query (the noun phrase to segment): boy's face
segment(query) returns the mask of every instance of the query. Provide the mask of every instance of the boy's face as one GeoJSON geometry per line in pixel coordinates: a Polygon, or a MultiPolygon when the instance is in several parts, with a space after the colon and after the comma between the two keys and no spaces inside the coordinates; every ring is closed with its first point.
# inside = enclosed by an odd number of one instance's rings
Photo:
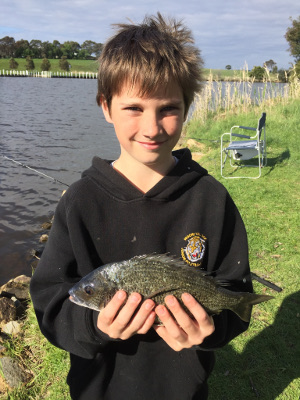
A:
{"type": "Polygon", "coordinates": [[[106,120],[114,125],[115,131],[121,147],[121,153],[120,160],[126,160],[128,162],[140,163],[154,167],[160,165],[169,164],[172,159],[172,150],[180,138],[182,128],[185,118],[185,108],[182,90],[176,83],[174,83],[160,89],[151,95],[141,97],[139,94],[139,87],[132,87],[125,85],[120,93],[113,96],[110,109],[108,107],[105,101],[102,102],[102,107],[106,120]]]}

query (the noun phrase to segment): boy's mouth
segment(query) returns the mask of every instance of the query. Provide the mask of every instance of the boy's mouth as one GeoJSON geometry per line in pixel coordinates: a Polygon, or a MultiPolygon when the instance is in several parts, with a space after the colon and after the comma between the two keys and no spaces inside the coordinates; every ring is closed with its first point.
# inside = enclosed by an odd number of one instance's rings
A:
{"type": "Polygon", "coordinates": [[[156,149],[158,148],[165,143],[165,141],[149,142],[143,142],[139,141],[137,142],[145,148],[148,149],[156,149]]]}

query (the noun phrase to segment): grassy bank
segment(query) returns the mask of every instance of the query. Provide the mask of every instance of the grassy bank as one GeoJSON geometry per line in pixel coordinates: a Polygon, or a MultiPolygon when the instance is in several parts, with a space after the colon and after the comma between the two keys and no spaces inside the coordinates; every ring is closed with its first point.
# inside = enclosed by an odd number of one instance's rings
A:
{"type": "Polygon", "coordinates": [[[254,282],[255,291],[274,295],[275,299],[260,306],[255,307],[250,329],[227,346],[217,352],[217,364],[210,380],[211,391],[210,399],[234,400],[259,398],[268,400],[281,399],[297,399],[300,393],[299,368],[300,346],[300,316],[299,312],[300,296],[299,288],[300,280],[299,232],[300,154],[299,143],[300,121],[300,100],[299,91],[289,98],[264,101],[257,107],[248,106],[244,110],[242,104],[227,110],[219,110],[218,114],[208,113],[204,122],[200,118],[192,119],[187,127],[186,140],[204,167],[227,187],[238,207],[245,222],[249,240],[250,263],[252,271],[284,288],[280,294],[265,288],[261,284],[254,282]],[[263,169],[261,178],[256,180],[242,179],[225,180],[220,177],[220,135],[234,125],[255,126],[262,111],[267,112],[267,122],[266,126],[267,138],[268,166],[263,169]]]}
{"type": "MultiPolygon", "coordinates": [[[[203,71],[204,80],[209,80],[211,73],[215,79],[221,81],[227,80],[232,81],[240,80],[245,74],[244,70],[239,70],[213,69],[205,68],[203,71]]],[[[71,67],[70,72],[89,72],[96,73],[98,69],[98,60],[69,60],[71,67]]],[[[15,58],[18,64],[18,68],[14,69],[17,71],[26,71],[26,59],[22,58],[15,58]]],[[[50,59],[51,67],[50,71],[55,72],[62,72],[59,66],[59,59],[50,59]]],[[[5,70],[10,70],[9,65],[9,59],[0,59],[0,71],[5,70]]],[[[41,67],[42,59],[33,59],[35,67],[35,71],[42,71],[41,67]]],[[[272,75],[272,80],[277,81],[277,74],[272,75]]]]}
{"type": "MultiPolygon", "coordinates": [[[[186,135],[184,140],[198,158],[201,165],[226,186],[238,207],[244,220],[248,234],[249,242],[250,263],[253,272],[275,283],[283,289],[279,294],[254,281],[255,292],[274,295],[275,299],[255,307],[249,330],[224,348],[217,351],[217,361],[215,369],[210,379],[210,400],[249,400],[257,398],[264,400],[291,400],[298,399],[300,390],[299,373],[300,342],[299,337],[300,326],[299,303],[299,267],[300,263],[298,230],[299,231],[299,180],[300,154],[299,148],[300,116],[300,97],[299,86],[295,85],[287,97],[268,100],[264,99],[255,107],[240,99],[230,102],[232,106],[220,104],[217,112],[211,112],[209,101],[201,101],[196,107],[194,116],[186,126],[186,135]],[[250,126],[255,126],[262,111],[267,112],[267,139],[268,165],[263,170],[261,179],[255,180],[241,179],[235,180],[225,180],[220,178],[220,135],[236,124],[250,126]]],[[[68,390],[65,381],[68,368],[68,355],[49,344],[39,331],[31,305],[24,327],[24,336],[9,341],[5,344],[7,348],[6,353],[16,358],[31,373],[32,379],[25,387],[13,390],[0,396],[1,399],[18,400],[38,399],[59,400],[69,400],[68,390]]]]}

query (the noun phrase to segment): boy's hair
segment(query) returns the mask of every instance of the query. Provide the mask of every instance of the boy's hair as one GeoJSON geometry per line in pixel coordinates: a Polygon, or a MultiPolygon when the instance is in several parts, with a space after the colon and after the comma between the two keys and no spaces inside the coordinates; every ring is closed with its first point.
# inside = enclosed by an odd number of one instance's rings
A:
{"type": "Polygon", "coordinates": [[[160,88],[165,87],[170,80],[177,82],[182,89],[185,105],[185,114],[187,112],[196,92],[200,91],[201,87],[203,62],[199,49],[194,46],[194,41],[190,30],[185,27],[182,22],[170,18],[167,22],[158,12],[157,16],[147,16],[141,24],[117,24],[118,31],[104,46],[99,59],[97,103],[99,107],[104,99],[110,109],[112,96],[119,94],[125,84],[140,86],[140,96],[150,95],[160,88]]]}

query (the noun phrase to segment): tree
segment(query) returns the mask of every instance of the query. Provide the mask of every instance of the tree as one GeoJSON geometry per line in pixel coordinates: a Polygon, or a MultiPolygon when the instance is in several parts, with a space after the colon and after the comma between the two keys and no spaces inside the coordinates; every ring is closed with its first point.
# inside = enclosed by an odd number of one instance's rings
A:
{"type": "Polygon", "coordinates": [[[15,42],[15,57],[17,58],[21,58],[31,54],[28,54],[25,55],[26,49],[28,53],[28,50],[30,50],[29,42],[26,40],[21,39],[21,40],[15,42]]]}
{"type": "Polygon", "coordinates": [[[31,40],[29,44],[32,51],[32,55],[30,55],[34,58],[41,58],[42,56],[42,42],[39,40],[31,40]]]}
{"type": "Polygon", "coordinates": [[[285,37],[289,44],[289,48],[290,54],[294,57],[296,62],[300,61],[300,16],[298,16],[298,19],[293,20],[291,17],[290,19],[292,23],[292,27],[289,27],[286,32],[285,37]]]}
{"type": "Polygon", "coordinates": [[[268,68],[268,70],[271,70],[269,71],[274,72],[274,69],[276,65],[276,61],[275,63],[271,58],[271,60],[264,62],[264,68],[268,68]]]}
{"type": "Polygon", "coordinates": [[[26,70],[33,70],[35,67],[34,63],[31,57],[29,56],[27,56],[26,59],[26,70]]]}
{"type": "Polygon", "coordinates": [[[226,65],[226,67],[224,67],[228,70],[231,70],[232,66],[231,68],[231,65],[226,65]]]}
{"type": "Polygon", "coordinates": [[[69,63],[66,56],[62,56],[59,62],[59,66],[61,70],[68,72],[70,67],[69,63]]]}
{"type": "Polygon", "coordinates": [[[53,58],[57,58],[57,59],[62,57],[63,54],[61,49],[61,45],[59,41],[55,40],[54,40],[52,44],[52,46],[53,58]]]}
{"type": "Polygon", "coordinates": [[[12,37],[6,36],[1,39],[0,40],[0,57],[5,57],[5,58],[14,56],[15,43],[15,39],[12,37]]]}
{"type": "Polygon", "coordinates": [[[44,71],[49,71],[51,69],[51,65],[50,61],[46,58],[43,58],[41,65],[41,70],[44,71]]]}
{"type": "Polygon", "coordinates": [[[278,78],[280,82],[286,82],[284,83],[288,82],[288,71],[286,71],[283,69],[279,69],[278,72],[278,78]]]}
{"type": "Polygon", "coordinates": [[[71,41],[65,41],[61,47],[63,55],[67,57],[66,58],[72,59],[77,58],[77,56],[80,50],[80,46],[77,42],[71,41]]]}
{"type": "Polygon", "coordinates": [[[250,71],[249,76],[254,78],[259,81],[262,81],[265,75],[265,69],[263,67],[259,66],[254,66],[252,70],[250,71]]]}
{"type": "Polygon", "coordinates": [[[103,44],[101,43],[96,43],[95,47],[94,45],[93,53],[95,53],[96,57],[99,57],[101,53],[103,48],[103,44]]]}
{"type": "Polygon", "coordinates": [[[13,58],[10,58],[9,63],[9,68],[12,69],[17,69],[19,65],[17,61],[13,58]]]}
{"type": "Polygon", "coordinates": [[[90,40],[86,40],[81,46],[81,51],[86,51],[87,55],[90,56],[96,51],[94,49],[97,44],[96,42],[90,40]]]}

